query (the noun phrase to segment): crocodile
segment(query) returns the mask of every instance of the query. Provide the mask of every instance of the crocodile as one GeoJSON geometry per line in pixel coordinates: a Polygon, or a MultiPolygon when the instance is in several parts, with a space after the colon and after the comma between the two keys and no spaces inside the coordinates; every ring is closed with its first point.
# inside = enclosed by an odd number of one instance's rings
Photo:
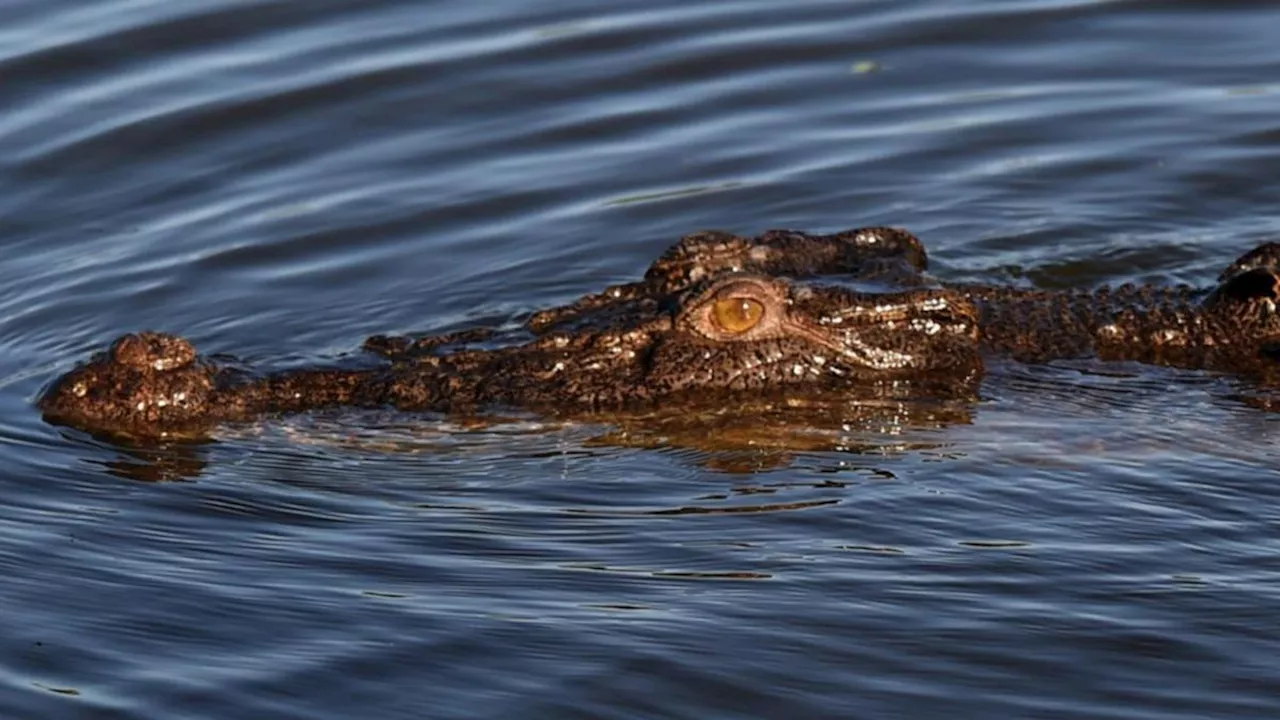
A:
{"type": "Polygon", "coordinates": [[[156,332],[130,333],[52,382],[36,403],[47,421],[107,435],[146,438],[198,436],[216,424],[331,407],[380,408],[447,413],[471,413],[512,406],[549,414],[582,414],[637,407],[724,404],[765,396],[953,396],[972,392],[991,354],[1026,362],[1088,357],[1264,376],[1274,364],[1280,324],[1275,305],[1280,297],[1280,244],[1263,244],[1230,264],[1214,289],[1145,286],[1056,291],[935,281],[927,272],[927,252],[918,237],[902,229],[871,226],[827,235],[776,229],[752,238],[712,230],[686,236],[654,262],[641,278],[532,315],[517,329],[477,328],[416,338],[380,335],[366,339],[362,353],[330,366],[260,372],[202,355],[182,336],[156,332]]]}

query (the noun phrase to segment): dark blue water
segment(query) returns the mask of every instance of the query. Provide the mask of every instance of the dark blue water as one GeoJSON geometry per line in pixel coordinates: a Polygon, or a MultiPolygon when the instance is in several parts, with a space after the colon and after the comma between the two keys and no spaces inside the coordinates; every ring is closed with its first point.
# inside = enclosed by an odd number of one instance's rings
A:
{"type": "Polygon", "coordinates": [[[382,413],[335,413],[222,429],[213,444],[133,452],[42,423],[30,403],[46,381],[123,331],[155,327],[261,365],[322,360],[355,349],[366,335],[505,321],[635,276],[680,234],[711,226],[750,234],[774,227],[908,226],[927,241],[941,277],[1067,286],[1129,281],[1208,283],[1231,258],[1280,229],[1280,7],[1270,3],[883,0],[879,2],[544,2],[10,0],[0,5],[0,710],[2,718],[1273,718],[1280,707],[1280,424],[1237,398],[1249,389],[1229,377],[1131,366],[993,364],[979,402],[927,418],[884,415],[853,426],[782,430],[745,418],[683,428],[601,427],[520,418],[478,426],[382,413]]]}

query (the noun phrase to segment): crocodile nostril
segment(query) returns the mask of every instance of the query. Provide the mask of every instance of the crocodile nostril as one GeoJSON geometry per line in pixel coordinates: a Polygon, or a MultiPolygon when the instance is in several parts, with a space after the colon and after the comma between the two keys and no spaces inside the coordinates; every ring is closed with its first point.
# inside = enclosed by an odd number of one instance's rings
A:
{"type": "Polygon", "coordinates": [[[110,350],[111,357],[115,362],[141,370],[163,372],[187,366],[196,359],[196,351],[193,345],[185,339],[174,335],[150,332],[124,335],[115,341],[110,350]]]}

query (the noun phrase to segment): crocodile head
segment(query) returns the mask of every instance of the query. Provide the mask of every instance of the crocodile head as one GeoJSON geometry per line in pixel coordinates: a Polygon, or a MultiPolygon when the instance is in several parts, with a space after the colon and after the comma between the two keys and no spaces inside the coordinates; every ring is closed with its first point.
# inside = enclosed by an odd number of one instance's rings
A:
{"type": "Polygon", "coordinates": [[[966,384],[980,374],[975,308],[958,295],[941,289],[866,294],[836,285],[806,284],[768,275],[730,272],[642,302],[605,303],[539,335],[509,338],[506,345],[435,352],[371,369],[291,370],[249,378],[231,373],[196,355],[193,347],[181,337],[152,333],[127,336],[54,383],[39,402],[48,419],[82,428],[138,436],[160,436],[199,425],[269,413],[302,411],[334,405],[369,406],[391,405],[409,410],[455,411],[508,405],[555,413],[577,413],[741,395],[847,392],[868,388],[952,388],[966,384]]]}

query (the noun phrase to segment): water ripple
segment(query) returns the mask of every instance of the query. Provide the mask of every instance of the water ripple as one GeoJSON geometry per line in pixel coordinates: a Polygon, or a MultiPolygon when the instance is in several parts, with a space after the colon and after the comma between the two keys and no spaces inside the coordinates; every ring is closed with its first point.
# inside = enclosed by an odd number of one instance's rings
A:
{"type": "Polygon", "coordinates": [[[1280,10],[1257,3],[1042,0],[962,5],[938,1],[594,3],[219,0],[215,2],[16,0],[0,5],[0,239],[0,558],[7,637],[0,644],[0,717],[177,717],[1007,717],[1119,718],[1266,717],[1276,706],[1272,609],[1280,599],[1276,419],[1244,401],[1259,389],[1225,377],[1090,362],[1036,367],[993,361],[979,401],[940,408],[834,412],[800,422],[766,414],[624,418],[577,424],[523,416],[476,421],[379,413],[322,414],[222,429],[214,442],[131,449],[42,424],[29,405],[43,381],[122,331],[150,327],[186,333],[206,351],[235,353],[254,363],[306,363],[351,352],[366,334],[519,322],[531,310],[637,276],[666,245],[691,230],[905,224],[924,236],[939,276],[1063,287],[1129,281],[1208,283],[1231,256],[1275,232],[1280,10]]]}

